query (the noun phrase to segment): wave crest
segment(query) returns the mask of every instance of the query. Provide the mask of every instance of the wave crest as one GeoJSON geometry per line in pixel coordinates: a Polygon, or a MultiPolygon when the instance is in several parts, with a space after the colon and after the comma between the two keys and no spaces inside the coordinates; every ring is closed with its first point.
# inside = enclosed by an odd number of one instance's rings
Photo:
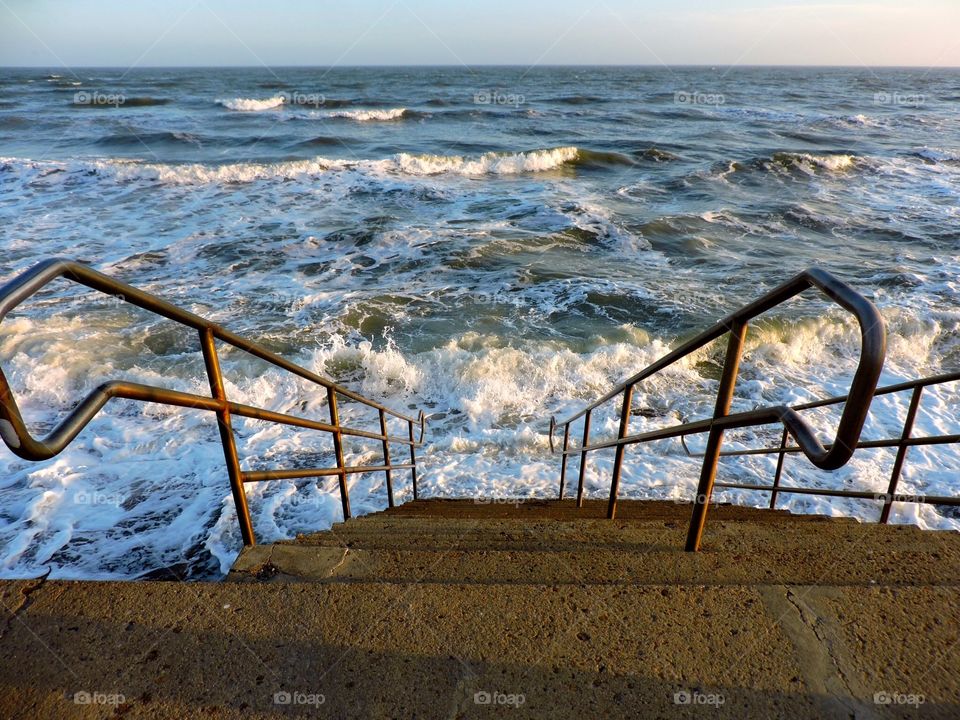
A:
{"type": "Polygon", "coordinates": [[[134,160],[83,160],[64,162],[0,158],[0,170],[17,173],[25,183],[57,177],[53,182],[78,181],[105,178],[120,181],[149,181],[173,185],[191,185],[221,183],[244,183],[275,179],[284,180],[301,179],[328,172],[351,171],[375,177],[390,176],[428,176],[449,174],[464,176],[505,175],[546,171],[577,162],[580,151],[575,147],[560,147],[508,154],[490,152],[473,158],[457,156],[399,154],[386,159],[372,160],[347,160],[318,157],[308,160],[287,161],[275,163],[236,163],[223,165],[146,163],[134,160]]]}
{"type": "Polygon", "coordinates": [[[352,110],[335,111],[326,113],[326,117],[348,119],[359,122],[380,121],[389,121],[403,118],[407,112],[406,108],[394,108],[390,109],[352,110]]]}
{"type": "Polygon", "coordinates": [[[713,174],[721,179],[725,179],[732,175],[758,173],[782,176],[810,176],[822,173],[842,173],[853,169],[864,159],[848,154],[825,154],[821,155],[792,152],[776,152],[772,156],[755,158],[744,162],[737,161],[724,164],[713,174]]]}
{"type": "Polygon", "coordinates": [[[472,159],[459,156],[421,155],[399,154],[395,160],[398,168],[405,174],[420,175],[430,175],[448,173],[465,175],[504,174],[517,174],[527,172],[537,172],[555,169],[565,164],[577,161],[580,152],[577,147],[559,147],[555,148],[509,154],[487,153],[472,159]]]}
{"type": "Polygon", "coordinates": [[[807,171],[816,170],[825,170],[833,172],[840,172],[853,168],[857,160],[855,156],[847,154],[817,155],[805,153],[776,153],[773,157],[773,162],[788,168],[807,171]]]}
{"type": "Polygon", "coordinates": [[[253,112],[271,109],[282,106],[285,101],[283,96],[275,96],[270,98],[262,99],[237,98],[231,99],[218,99],[217,103],[232,111],[253,112]]]}

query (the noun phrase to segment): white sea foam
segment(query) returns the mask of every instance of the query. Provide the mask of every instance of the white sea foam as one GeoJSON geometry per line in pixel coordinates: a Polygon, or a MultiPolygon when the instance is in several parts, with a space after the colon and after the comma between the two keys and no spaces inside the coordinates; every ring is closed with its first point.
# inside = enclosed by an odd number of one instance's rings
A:
{"type": "Polygon", "coordinates": [[[549,171],[577,159],[578,151],[574,146],[507,154],[489,153],[473,158],[458,156],[400,154],[381,160],[347,160],[318,157],[313,159],[268,163],[235,163],[220,165],[210,165],[194,163],[168,164],[123,160],[38,161],[14,158],[0,158],[0,164],[9,164],[25,175],[28,181],[59,175],[53,182],[61,182],[72,176],[81,179],[105,178],[120,181],[150,181],[174,185],[192,185],[218,183],[247,183],[266,180],[284,180],[301,179],[334,171],[354,171],[370,175],[425,176],[446,174],[467,176],[486,175],[503,175],[549,171]]]}
{"type": "Polygon", "coordinates": [[[564,219],[566,224],[596,237],[600,240],[618,248],[622,251],[632,253],[650,250],[652,245],[644,238],[631,232],[613,218],[610,212],[598,202],[592,202],[585,199],[577,203],[571,203],[560,209],[560,213],[564,219]]]}
{"type": "Polygon", "coordinates": [[[841,154],[821,155],[805,153],[783,153],[776,156],[792,166],[808,172],[819,170],[826,170],[832,172],[841,172],[851,169],[855,164],[857,160],[855,156],[847,154],[841,154]]]}
{"type": "Polygon", "coordinates": [[[768,234],[768,228],[755,224],[747,222],[728,209],[715,210],[707,211],[698,215],[701,219],[711,224],[715,224],[736,230],[738,232],[750,234],[758,236],[763,236],[768,234]]]}
{"type": "Polygon", "coordinates": [[[888,122],[879,118],[860,113],[853,115],[842,115],[844,116],[830,115],[821,117],[814,121],[813,125],[827,125],[843,129],[876,128],[883,128],[887,126],[888,122]]]}
{"type": "Polygon", "coordinates": [[[329,118],[341,118],[348,119],[360,122],[379,121],[387,121],[396,120],[402,118],[407,112],[405,108],[395,108],[391,109],[364,109],[329,111],[324,115],[329,118]]]}
{"type": "Polygon", "coordinates": [[[847,124],[863,127],[881,127],[882,123],[876,119],[863,114],[856,114],[858,115],[849,116],[844,119],[847,124]]]}
{"type": "MultiPolygon", "coordinates": [[[[166,408],[115,404],[55,461],[37,465],[3,457],[8,520],[0,528],[0,564],[6,576],[29,576],[52,564],[57,576],[128,577],[140,570],[180,560],[188,547],[207,549],[225,572],[237,552],[239,537],[212,416],[166,408]],[[82,555],[69,550],[76,543],[86,543],[82,555]]],[[[669,345],[627,325],[623,342],[596,341],[585,353],[541,344],[505,343],[500,337],[467,331],[434,349],[407,355],[391,344],[379,349],[337,335],[299,360],[322,373],[329,367],[356,367],[355,389],[402,408],[414,404],[447,416],[432,422],[427,445],[420,454],[420,492],[425,496],[554,496],[558,459],[549,455],[545,424],[551,413],[562,417],[622,378],[668,352],[669,345]]],[[[45,321],[22,320],[0,326],[2,356],[18,358],[10,377],[32,422],[48,422],[71,406],[103,376],[114,375],[201,392],[204,380],[198,364],[169,365],[166,373],[138,365],[136,353],[103,354],[107,329],[90,330],[89,324],[61,317],[45,321]]],[[[734,410],[775,402],[800,402],[843,391],[845,379],[836,373],[837,359],[853,367],[859,339],[854,325],[839,313],[793,323],[760,324],[750,333],[734,410]]],[[[341,518],[335,482],[284,482],[252,485],[248,490],[257,536],[266,542],[329,526],[341,518]]],[[[720,351],[704,350],[636,387],[635,404],[646,411],[633,419],[635,433],[710,414],[716,384],[699,370],[720,351]]],[[[676,441],[645,446],[629,455],[622,481],[623,497],[689,498],[695,491],[698,470],[676,441]]],[[[885,383],[916,374],[919,367],[936,367],[954,325],[920,321],[908,311],[888,312],[892,337],[885,383]]],[[[293,457],[311,457],[326,450],[323,440],[311,434],[238,421],[244,467],[281,466],[293,457]]],[[[322,407],[323,395],[272,371],[240,381],[231,360],[225,361],[230,397],[284,411],[322,407]]],[[[900,488],[905,493],[955,495],[954,473],[960,454],[953,446],[934,451],[914,447],[900,488]]],[[[863,451],[828,481],[884,493],[888,479],[889,451],[863,451]]],[[[956,432],[954,413],[960,388],[932,389],[918,418],[917,433],[956,432]]],[[[785,495],[780,504],[795,511],[875,517],[878,508],[872,503],[785,495]]],[[[876,404],[867,425],[866,438],[896,436],[909,398],[898,397],[876,404]]],[[[351,501],[359,514],[385,507],[384,478],[376,474],[350,478],[351,501]]],[[[726,477],[769,481],[774,459],[756,457],[723,465],[726,477]]],[[[894,520],[960,530],[960,522],[938,515],[931,506],[895,509],[894,520]]],[[[600,454],[591,459],[586,478],[587,496],[602,497],[609,487],[610,459],[600,454]]],[[[827,479],[801,459],[790,456],[785,483],[809,486],[827,479]]],[[[617,432],[616,402],[594,413],[594,438],[611,437],[617,432]]],[[[775,444],[777,433],[744,431],[728,437],[729,448],[775,444]]],[[[354,442],[347,447],[348,463],[375,464],[377,447],[354,442]]],[[[825,435],[837,418],[827,411],[807,417],[825,435]]],[[[758,498],[728,490],[717,499],[754,503],[758,498]]],[[[410,497],[408,479],[394,477],[400,501],[410,497]]],[[[345,420],[357,422],[356,408],[346,408],[345,420]]]]}
{"type": "Polygon", "coordinates": [[[864,158],[848,154],[820,154],[789,152],[777,152],[770,157],[758,158],[747,161],[728,161],[724,167],[716,167],[708,171],[697,171],[693,176],[712,180],[731,181],[740,173],[761,171],[786,178],[792,173],[798,172],[811,176],[822,174],[837,174],[847,172],[861,165],[867,165],[873,162],[864,158]]]}
{"type": "Polygon", "coordinates": [[[920,157],[938,163],[960,163],[960,151],[940,148],[923,147],[915,153],[920,157]]]}
{"type": "Polygon", "coordinates": [[[276,108],[282,106],[285,101],[284,96],[276,96],[264,99],[237,98],[231,99],[218,99],[217,102],[228,109],[236,111],[251,112],[261,111],[276,108]]]}
{"type": "Polygon", "coordinates": [[[577,159],[579,150],[575,147],[560,147],[551,149],[530,151],[511,154],[489,153],[473,158],[457,156],[399,154],[395,159],[396,165],[402,172],[415,175],[429,175],[451,173],[463,175],[512,174],[553,170],[577,159]]]}

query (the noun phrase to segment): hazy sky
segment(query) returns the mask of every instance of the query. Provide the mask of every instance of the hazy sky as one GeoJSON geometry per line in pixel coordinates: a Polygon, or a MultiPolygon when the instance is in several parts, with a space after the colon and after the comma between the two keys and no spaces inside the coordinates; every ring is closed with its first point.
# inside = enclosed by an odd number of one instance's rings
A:
{"type": "Polygon", "coordinates": [[[567,0],[338,0],[0,0],[0,65],[70,66],[229,65],[495,64],[799,64],[960,66],[960,0],[848,0],[844,2],[797,0],[601,0],[592,3],[567,0]]]}

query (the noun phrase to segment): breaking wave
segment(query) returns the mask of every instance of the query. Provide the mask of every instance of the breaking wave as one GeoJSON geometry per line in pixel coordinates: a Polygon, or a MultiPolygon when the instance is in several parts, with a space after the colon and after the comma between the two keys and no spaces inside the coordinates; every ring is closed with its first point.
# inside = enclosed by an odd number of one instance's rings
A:
{"type": "Polygon", "coordinates": [[[578,159],[580,151],[575,147],[561,147],[556,148],[508,154],[496,153],[487,153],[475,158],[468,158],[457,156],[399,154],[395,159],[396,166],[404,173],[415,175],[429,175],[452,173],[461,175],[512,174],[553,170],[578,159]]]}
{"type": "Polygon", "coordinates": [[[769,170],[780,170],[799,171],[810,174],[822,171],[833,172],[842,172],[852,169],[860,159],[850,154],[836,154],[818,155],[806,153],[778,152],[770,158],[757,161],[760,166],[769,170]]]}
{"type": "Polygon", "coordinates": [[[326,113],[326,117],[348,119],[359,122],[380,121],[389,121],[403,118],[407,113],[406,108],[395,108],[391,109],[353,110],[334,111],[326,113]]]}
{"type": "Polygon", "coordinates": [[[487,153],[473,158],[460,156],[399,154],[383,160],[348,160],[319,157],[310,160],[290,161],[275,163],[237,163],[221,165],[148,163],[122,160],[82,160],[67,162],[39,161],[0,157],[0,169],[21,172],[28,182],[54,175],[77,178],[101,177],[124,181],[144,180],[170,184],[246,183],[273,179],[284,180],[301,179],[330,172],[353,171],[377,175],[424,176],[451,174],[464,176],[503,175],[549,171],[578,160],[580,151],[573,146],[514,153],[487,153]]]}
{"type": "MultiPolygon", "coordinates": [[[[37,467],[4,458],[11,522],[0,527],[0,566],[6,576],[32,576],[52,564],[58,577],[127,578],[187,557],[192,576],[215,576],[229,568],[240,542],[212,416],[166,408],[125,409],[111,404],[89,432],[98,442],[73,444],[54,463],[37,467]],[[78,543],[87,548],[83,554],[70,552],[78,543]]],[[[336,335],[298,360],[321,373],[353,367],[351,387],[395,407],[420,403],[432,413],[430,443],[421,455],[421,493],[427,496],[491,496],[518,491],[517,478],[523,478],[523,495],[548,498],[555,493],[556,459],[547,453],[546,420],[553,411],[561,417],[670,350],[667,338],[652,338],[637,326],[625,325],[606,338],[596,337],[578,352],[551,344],[506,341],[502,337],[466,330],[439,346],[420,353],[404,353],[391,343],[381,348],[336,335]]],[[[47,421],[71,406],[105,374],[118,374],[200,393],[204,380],[198,366],[163,364],[140,366],[136,353],[103,354],[104,333],[88,330],[78,343],[66,339],[80,330],[81,322],[62,317],[41,321],[23,319],[0,328],[0,346],[6,355],[24,353],[24,362],[14,376],[27,406],[47,421]]],[[[802,402],[843,390],[830,368],[838,358],[853,363],[860,343],[855,324],[835,313],[825,317],[760,320],[749,334],[735,411],[778,402],[802,402]]],[[[636,388],[633,431],[641,432],[711,414],[714,389],[709,367],[719,361],[721,349],[703,349],[636,388]]],[[[329,483],[282,481],[253,485],[247,492],[259,539],[266,542],[325,527],[341,519],[336,492],[329,483]]],[[[673,441],[635,452],[623,468],[622,497],[679,498],[695,492],[698,468],[673,441]]],[[[890,372],[910,374],[924,361],[939,362],[956,322],[923,321],[910,312],[891,311],[890,372]]],[[[231,391],[245,401],[287,412],[321,400],[281,373],[270,371],[263,376],[238,381],[231,391]]],[[[260,430],[244,434],[243,454],[255,467],[320,452],[320,441],[308,435],[260,430]]],[[[952,448],[929,454],[917,447],[910,466],[919,470],[904,481],[928,494],[952,494],[953,472],[937,465],[937,459],[958,457],[952,448]]],[[[890,470],[873,455],[861,453],[836,475],[838,481],[884,492],[890,470]]],[[[870,517],[877,509],[864,502],[792,496],[781,501],[795,511],[870,517]]],[[[885,437],[897,434],[907,397],[874,402],[865,436],[885,437]]],[[[952,419],[958,388],[932,389],[928,413],[919,418],[918,433],[936,432],[952,419]]],[[[373,474],[351,483],[351,499],[358,514],[380,509],[385,505],[383,478],[373,474]]],[[[598,454],[590,463],[585,485],[589,496],[601,496],[609,487],[611,459],[598,454]]],[[[926,506],[904,511],[921,527],[960,528],[960,524],[926,506]]],[[[616,402],[594,413],[595,437],[615,437],[618,422],[616,402]]],[[[735,472],[746,477],[770,477],[772,458],[751,458],[735,472]]],[[[352,444],[346,459],[349,464],[369,464],[378,450],[352,444]]],[[[751,430],[730,434],[729,448],[765,442],[751,430]]],[[[792,483],[816,472],[800,461],[789,463],[792,483]]],[[[394,478],[400,502],[411,495],[407,478],[394,478]]],[[[817,427],[830,427],[829,412],[810,417],[817,427]]]]}
{"type": "Polygon", "coordinates": [[[266,99],[250,99],[246,98],[224,99],[217,100],[217,103],[230,110],[246,112],[256,112],[276,108],[282,106],[285,101],[283,96],[274,96],[266,99]]]}
{"type": "Polygon", "coordinates": [[[770,156],[754,158],[746,161],[732,161],[720,164],[709,174],[716,179],[732,179],[738,176],[751,174],[774,175],[782,177],[797,176],[803,177],[807,176],[839,174],[852,170],[867,163],[865,158],[849,154],[818,154],[787,152],[776,152],[770,156]]]}

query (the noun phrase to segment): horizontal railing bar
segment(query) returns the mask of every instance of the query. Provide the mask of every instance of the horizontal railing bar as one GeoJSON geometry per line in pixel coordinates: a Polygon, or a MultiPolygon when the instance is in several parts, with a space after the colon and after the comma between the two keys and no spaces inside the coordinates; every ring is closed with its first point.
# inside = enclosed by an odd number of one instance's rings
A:
{"type": "MultiPolygon", "coordinates": [[[[776,488],[777,492],[838,497],[884,501],[888,494],[881,492],[876,492],[841,490],[822,488],[799,488],[780,485],[776,488]]],[[[956,497],[903,493],[894,493],[892,502],[910,502],[941,505],[960,506],[960,498],[956,497]]],[[[725,483],[717,482],[713,485],[718,488],[751,490],[771,492],[775,489],[771,486],[734,483],[725,483]]]]}
{"type": "MultiPolygon", "coordinates": [[[[15,449],[25,451],[29,459],[49,458],[56,454],[74,438],[111,398],[124,399],[208,411],[220,411],[227,408],[234,415],[334,433],[337,429],[332,425],[232,402],[224,403],[216,398],[136,383],[115,381],[103,384],[84,398],[51,435],[42,440],[29,442],[27,447],[21,440],[19,431],[15,449]]],[[[390,436],[386,438],[379,434],[342,427],[341,432],[345,434],[406,445],[412,444],[408,438],[390,436]]],[[[15,432],[22,423],[22,419],[18,416],[10,418],[15,432]]],[[[422,438],[413,444],[422,444],[422,438]]]]}
{"type": "Polygon", "coordinates": [[[387,470],[394,470],[411,469],[415,467],[412,463],[370,466],[350,466],[343,468],[327,468],[319,469],[315,468],[280,470],[250,471],[242,473],[243,482],[247,483],[288,479],[298,479],[338,475],[342,472],[349,474],[376,472],[383,472],[387,470]]]}
{"type": "Polygon", "coordinates": [[[769,407],[725,416],[717,419],[710,418],[623,437],[569,450],[562,454],[570,455],[583,452],[651,441],[706,432],[715,427],[721,427],[725,429],[734,429],[777,422],[785,409],[781,407],[769,407]]]}
{"type": "MultiPolygon", "coordinates": [[[[951,444],[960,442],[960,433],[951,435],[911,437],[905,439],[897,438],[890,438],[881,440],[861,441],[855,446],[859,449],[879,448],[905,446],[921,446],[945,444],[951,444]]],[[[785,453],[795,453],[803,451],[797,446],[789,446],[784,448],[766,448],[724,451],[722,456],[741,456],[785,453]]],[[[699,456],[701,453],[690,453],[691,456],[699,456]]]]}
{"type": "MultiPolygon", "coordinates": [[[[331,424],[312,420],[242,404],[231,402],[229,407],[232,414],[252,419],[307,428],[331,433],[339,431],[336,427],[331,424]]],[[[342,434],[347,435],[406,445],[412,443],[409,439],[397,436],[386,436],[373,432],[341,427],[339,430],[342,434]]]]}
{"type": "Polygon", "coordinates": [[[906,438],[899,442],[906,446],[919,446],[954,443],[960,442],[960,434],[952,434],[954,435],[934,436],[923,436],[906,438]]]}
{"type": "MultiPolygon", "coordinates": [[[[224,410],[224,404],[218,399],[135,383],[112,381],[99,386],[82,399],[59,425],[40,441],[31,436],[11,395],[7,394],[0,406],[0,410],[6,422],[0,424],[0,435],[9,448],[21,458],[34,461],[49,459],[63,450],[83,429],[112,398],[127,399],[214,411],[224,410]]],[[[3,393],[10,393],[3,373],[0,369],[0,384],[3,388],[3,393]]]]}
{"type": "MultiPolygon", "coordinates": [[[[630,444],[709,431],[713,419],[708,419],[663,429],[671,432],[663,435],[656,431],[625,437],[621,440],[612,440],[585,446],[579,446],[560,453],[567,456],[595,450],[614,447],[619,444],[630,444]]],[[[922,387],[960,380],[960,372],[952,372],[909,381],[876,389],[875,396],[889,394],[922,387]]],[[[803,451],[797,445],[782,449],[778,447],[735,451],[723,451],[720,456],[738,456],[768,454],[783,452],[794,453],[803,451]]],[[[796,411],[811,409],[841,403],[848,400],[844,395],[792,406],[789,407],[796,411]]],[[[944,440],[937,442],[931,437],[911,438],[905,444],[917,445],[932,444],[945,444],[960,441],[960,435],[934,436],[944,440]]],[[[857,445],[862,448],[895,446],[899,444],[900,439],[888,441],[867,441],[857,445]]],[[[565,423],[557,423],[557,427],[577,420],[575,416],[565,423]]],[[[762,409],[750,412],[768,413],[770,409],[762,409]]],[[[735,427],[725,423],[726,429],[735,429],[735,427]]],[[[724,419],[727,421],[738,416],[733,415],[724,419]]],[[[824,448],[830,448],[833,444],[825,444],[824,448]]],[[[691,456],[699,456],[699,453],[690,453],[691,456]]]]}
{"type": "MultiPolygon", "coordinates": [[[[577,446],[559,454],[567,456],[600,449],[607,449],[622,444],[632,444],[700,433],[709,431],[714,423],[713,419],[704,419],[662,429],[592,444],[585,447],[577,446]]],[[[769,407],[727,416],[715,422],[727,429],[779,422],[777,411],[781,408],[769,407]]],[[[881,395],[960,380],[960,372],[943,374],[897,384],[878,389],[874,395],[881,395]]],[[[803,452],[799,446],[722,451],[721,456],[739,456],[803,452]]],[[[902,444],[915,445],[949,444],[960,441],[960,434],[954,435],[914,437],[908,439],[902,444]]],[[[795,411],[804,410],[845,401],[848,396],[841,396],[789,407],[795,411]]],[[[895,439],[859,442],[857,448],[873,448],[899,446],[901,439],[895,439]]],[[[833,444],[824,444],[825,448],[830,449],[833,444]]],[[[690,456],[700,456],[700,453],[689,453],[690,456]]]]}
{"type": "MultiPolygon", "coordinates": [[[[946,373],[907,381],[879,388],[875,391],[874,396],[885,395],[923,387],[951,382],[960,380],[960,371],[956,372],[946,373]]],[[[843,403],[847,400],[848,395],[843,395],[791,406],[795,410],[805,410],[843,403]]]]}
{"type": "Polygon", "coordinates": [[[568,456],[601,449],[613,448],[619,445],[626,445],[663,439],[667,439],[681,435],[694,434],[708,431],[713,423],[711,418],[682,425],[669,427],[627,436],[621,439],[615,439],[591,444],[584,447],[579,447],[560,453],[568,456]]]}
{"type": "Polygon", "coordinates": [[[204,410],[214,411],[224,409],[224,403],[216,398],[135,383],[119,382],[113,382],[102,385],[96,392],[102,392],[112,397],[131,400],[204,410]]]}

